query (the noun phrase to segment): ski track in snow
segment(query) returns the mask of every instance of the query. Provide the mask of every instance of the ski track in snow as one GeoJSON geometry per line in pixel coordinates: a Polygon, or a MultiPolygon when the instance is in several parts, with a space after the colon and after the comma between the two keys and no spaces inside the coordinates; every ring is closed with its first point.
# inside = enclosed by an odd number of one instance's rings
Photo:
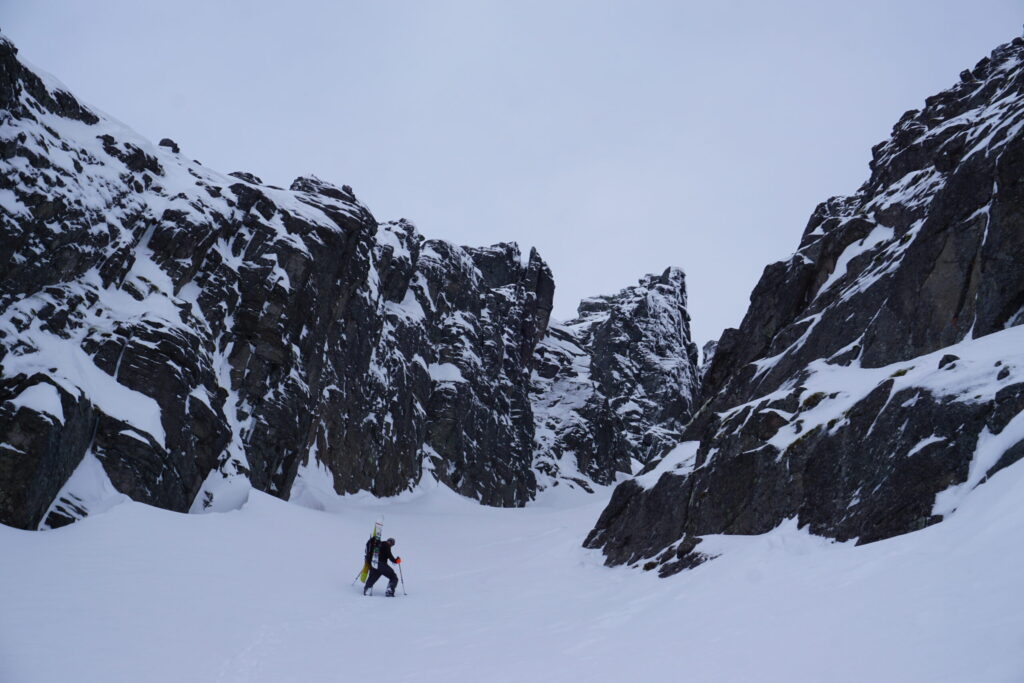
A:
{"type": "Polygon", "coordinates": [[[363,494],[335,500],[326,511],[316,511],[254,492],[241,511],[187,516],[129,502],[56,531],[28,532],[0,526],[0,606],[0,681],[13,683],[187,681],[212,683],[365,680],[394,681],[609,681],[644,680],[745,681],[940,681],[1007,682],[1024,680],[1024,600],[1019,578],[1024,561],[1024,461],[1001,472],[971,493],[948,520],[922,531],[860,547],[810,536],[789,522],[765,536],[707,536],[700,549],[720,558],[665,581],[635,569],[602,567],[602,556],[579,545],[607,500],[608,490],[593,496],[553,488],[527,509],[487,509],[439,487],[384,501],[363,494]],[[361,566],[363,546],[380,514],[385,518],[384,536],[395,536],[409,595],[364,597],[351,583],[361,566]]]}

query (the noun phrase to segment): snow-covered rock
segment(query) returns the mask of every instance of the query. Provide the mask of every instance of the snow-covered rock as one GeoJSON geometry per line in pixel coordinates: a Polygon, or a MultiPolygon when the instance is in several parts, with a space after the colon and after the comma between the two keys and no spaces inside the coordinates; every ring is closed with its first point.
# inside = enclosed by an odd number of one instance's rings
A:
{"type": "Polygon", "coordinates": [[[692,471],[665,473],[649,488],[631,480],[621,485],[585,543],[604,550],[610,563],[637,563],[646,558],[665,575],[692,565],[696,538],[713,533],[764,533],[794,516],[814,534],[868,542],[912,531],[942,520],[971,489],[1024,454],[1021,410],[1024,402],[1024,252],[1024,40],[1015,39],[963,74],[955,86],[926,100],[924,109],[907,112],[894,127],[892,138],[874,148],[870,179],[853,196],[830,199],[815,209],[794,256],[768,266],[751,297],[751,305],[739,329],[724,332],[704,377],[702,406],[686,431],[686,439],[701,442],[692,471]]]}
{"type": "Polygon", "coordinates": [[[534,250],[524,258],[514,244],[475,250],[424,239],[407,223],[380,226],[348,187],[337,187],[313,177],[298,178],[287,190],[267,185],[249,173],[222,175],[189,160],[170,139],[154,146],[114,120],[82,105],[56,82],[22,65],[8,40],[0,48],[0,359],[0,522],[25,528],[60,525],[87,512],[109,487],[134,499],[177,511],[233,508],[245,500],[249,486],[287,498],[297,477],[326,467],[336,493],[366,490],[390,496],[418,483],[426,459],[434,475],[463,494],[497,505],[521,505],[533,495],[532,422],[528,391],[533,348],[546,329],[554,289],[549,270],[534,250]],[[463,381],[430,373],[430,367],[450,367],[463,381]]]}
{"type": "Polygon", "coordinates": [[[586,485],[586,479],[599,484],[612,484],[619,473],[631,473],[635,461],[642,465],[668,451],[680,440],[682,428],[692,415],[698,379],[696,346],[690,338],[684,273],[679,268],[669,268],[659,276],[647,275],[637,284],[614,295],[587,299],[580,303],[578,318],[563,324],[553,323],[536,351],[538,360],[534,372],[534,412],[536,424],[537,472],[552,483],[560,478],[586,485]]]}
{"type": "MultiPolygon", "coordinates": [[[[476,249],[423,238],[408,221],[380,224],[347,186],[338,187],[312,176],[298,178],[285,190],[246,172],[223,175],[189,159],[169,138],[155,146],[118,122],[77,102],[58,82],[23,65],[10,41],[0,38],[0,438],[0,523],[23,528],[56,527],[128,497],[170,510],[198,512],[233,509],[243,504],[252,488],[308,505],[323,505],[323,497],[362,491],[388,497],[417,486],[427,475],[484,504],[515,507],[530,501],[538,489],[537,472],[556,466],[563,453],[546,441],[536,455],[533,375],[538,343],[546,338],[555,284],[539,253],[507,243],[476,249]]],[[[673,270],[600,315],[615,323],[579,323],[594,330],[595,366],[629,375],[620,381],[593,377],[628,433],[611,460],[576,449],[590,482],[610,482],[635,457],[645,461],[666,440],[651,430],[660,425],[675,439],[690,398],[671,395],[688,368],[657,364],[673,356],[661,346],[680,341],[682,274],[673,270]],[[649,314],[643,299],[675,298],[673,306],[649,314]],[[641,328],[631,329],[628,310],[635,310],[641,328]]]]}

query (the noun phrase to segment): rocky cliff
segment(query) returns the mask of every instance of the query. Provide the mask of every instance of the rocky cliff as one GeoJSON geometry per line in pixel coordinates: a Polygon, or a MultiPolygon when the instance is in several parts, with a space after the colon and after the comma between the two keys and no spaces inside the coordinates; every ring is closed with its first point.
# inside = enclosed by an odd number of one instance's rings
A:
{"type": "MultiPolygon", "coordinates": [[[[379,224],[350,189],[303,176],[285,190],[247,173],[219,174],[186,157],[171,139],[154,146],[117,122],[82,105],[58,83],[23,66],[10,42],[0,38],[0,503],[0,522],[22,528],[55,527],[109,506],[124,496],[176,511],[228,510],[244,502],[250,487],[309,505],[320,505],[324,496],[363,490],[385,497],[412,488],[427,475],[487,505],[521,506],[537,493],[539,470],[547,484],[569,447],[538,438],[534,406],[542,393],[545,407],[559,399],[535,386],[534,367],[553,367],[548,349],[563,332],[548,327],[554,285],[550,271],[535,250],[523,254],[514,243],[474,249],[423,238],[409,222],[379,224]]],[[[629,437],[607,450],[601,438],[581,434],[570,448],[585,472],[580,482],[608,482],[678,432],[694,388],[660,408],[656,403],[694,376],[675,364],[658,373],[657,313],[614,298],[591,336],[572,343],[595,348],[595,376],[613,426],[628,425],[629,437]],[[636,355],[616,356],[629,343],[638,343],[636,355]],[[643,321],[630,328],[630,306],[643,321]],[[664,422],[669,438],[650,431],[664,422]],[[625,378],[600,377],[622,370],[625,378]]],[[[650,298],[666,301],[673,343],[689,349],[681,272],[672,271],[643,285],[650,298]]]]}
{"type": "Polygon", "coordinates": [[[537,470],[549,477],[573,479],[572,470],[599,484],[613,484],[616,474],[633,472],[634,463],[645,464],[679,442],[683,427],[692,415],[698,380],[696,345],[691,341],[684,273],[671,267],[659,276],[649,275],[615,295],[586,299],[579,305],[579,317],[564,324],[551,324],[548,335],[537,348],[537,362],[534,374],[534,412],[536,424],[537,470]]]}
{"type": "Polygon", "coordinates": [[[686,442],[639,477],[621,484],[585,544],[603,550],[609,564],[636,563],[667,575],[706,559],[698,550],[701,535],[721,533],[757,534],[793,517],[816,534],[868,542],[919,529],[949,515],[971,489],[1024,454],[1024,260],[1024,44],[1018,38],[961,74],[959,83],[903,115],[889,140],[873,148],[870,177],[854,196],[829,199],[815,210],[793,257],[766,267],[740,328],[724,332],[703,379],[702,406],[684,434],[686,442]]]}

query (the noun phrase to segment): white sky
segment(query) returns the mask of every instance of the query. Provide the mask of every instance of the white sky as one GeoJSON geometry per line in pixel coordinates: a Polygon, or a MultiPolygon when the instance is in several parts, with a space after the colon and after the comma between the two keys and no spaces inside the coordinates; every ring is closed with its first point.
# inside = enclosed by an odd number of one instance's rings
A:
{"type": "Polygon", "coordinates": [[[956,81],[959,72],[1020,32],[1024,4],[1007,0],[932,0],[649,2],[403,2],[285,2],[1,0],[0,27],[19,46],[21,58],[55,75],[84,100],[151,138],[172,137],[185,153],[220,171],[247,170],[278,186],[310,172],[337,184],[350,184],[381,221],[406,216],[427,236],[476,246],[507,240],[537,246],[556,274],[556,318],[571,318],[582,297],[616,291],[644,274],[678,264],[687,272],[694,337],[701,344],[742,320],[749,294],[766,264],[792,254],[814,205],[832,195],[852,193],[867,178],[871,146],[885,138],[902,112],[956,81]]]}

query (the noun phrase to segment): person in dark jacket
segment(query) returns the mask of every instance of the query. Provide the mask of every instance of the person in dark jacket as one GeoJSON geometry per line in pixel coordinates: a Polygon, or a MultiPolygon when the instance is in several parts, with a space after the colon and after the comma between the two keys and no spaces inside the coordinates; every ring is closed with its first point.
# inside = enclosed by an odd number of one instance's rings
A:
{"type": "Polygon", "coordinates": [[[388,562],[392,562],[397,564],[401,562],[401,558],[393,555],[391,550],[395,543],[395,538],[390,538],[379,545],[377,566],[372,565],[372,549],[366,559],[371,565],[367,580],[363,590],[363,595],[372,594],[372,588],[381,575],[387,577],[389,581],[386,593],[386,597],[393,597],[398,583],[398,578],[394,570],[389,566],[388,562]]]}

